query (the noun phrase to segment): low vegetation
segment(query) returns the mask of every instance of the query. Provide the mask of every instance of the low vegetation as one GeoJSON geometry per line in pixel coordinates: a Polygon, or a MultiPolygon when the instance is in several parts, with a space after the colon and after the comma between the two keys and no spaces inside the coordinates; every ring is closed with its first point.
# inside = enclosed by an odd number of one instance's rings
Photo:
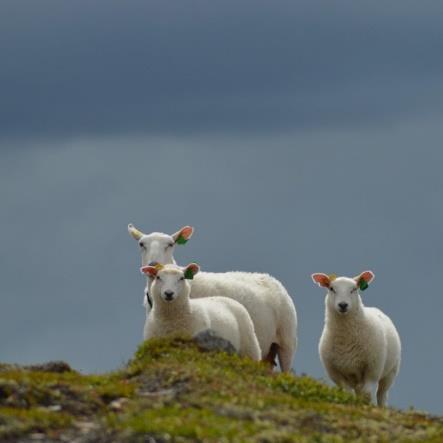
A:
{"type": "Polygon", "coordinates": [[[116,372],[100,375],[82,375],[61,364],[35,366],[25,368],[12,365],[0,365],[0,442],[27,442],[34,441],[57,442],[65,441],[88,442],[127,442],[210,441],[331,443],[350,442],[422,442],[437,443],[443,441],[443,419],[414,411],[402,411],[372,407],[349,393],[328,386],[307,376],[271,373],[265,365],[220,352],[202,352],[191,339],[176,338],[171,340],[159,339],[144,343],[126,367],[116,372]]]}

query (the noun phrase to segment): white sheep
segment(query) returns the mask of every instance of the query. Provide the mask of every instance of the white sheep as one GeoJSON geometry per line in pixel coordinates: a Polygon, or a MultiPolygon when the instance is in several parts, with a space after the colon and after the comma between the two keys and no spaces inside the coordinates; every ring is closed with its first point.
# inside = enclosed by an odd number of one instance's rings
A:
{"type": "Polygon", "coordinates": [[[145,324],[144,338],[162,337],[180,334],[188,334],[193,336],[204,330],[211,329],[219,336],[230,342],[241,356],[249,357],[257,362],[262,357],[252,321],[247,311],[240,303],[225,297],[214,296],[198,299],[190,299],[191,286],[190,282],[199,271],[199,265],[192,263],[183,268],[173,265],[142,266],[141,271],[154,279],[150,289],[154,303],[149,319],[145,324]]]}
{"type": "MultiPolygon", "coordinates": [[[[176,264],[173,254],[176,244],[185,244],[193,233],[193,228],[189,226],[185,226],[174,234],[170,235],[162,233],[156,232],[149,234],[145,234],[140,231],[131,224],[128,224],[128,231],[133,238],[138,241],[141,253],[142,261],[142,266],[159,263],[164,264],[176,264]]],[[[148,276],[145,288],[143,306],[144,304],[148,316],[152,306],[152,301],[149,294],[149,288],[151,280],[148,276]]]]}
{"type": "Polygon", "coordinates": [[[380,407],[386,405],[388,391],[399,371],[401,356],[401,345],[399,335],[391,319],[378,309],[364,306],[358,290],[365,290],[373,279],[375,275],[370,271],[366,271],[354,278],[329,276],[325,274],[313,274],[312,278],[314,282],[328,290],[325,302],[325,323],[319,346],[320,358],[325,369],[332,381],[338,385],[372,401],[372,388],[374,384],[378,384],[377,395],[377,403],[380,407]]]}
{"type": "MultiPolygon", "coordinates": [[[[287,291],[279,281],[267,274],[240,272],[212,273],[201,272],[196,277],[192,285],[191,298],[200,298],[215,295],[231,298],[241,303],[247,310],[252,319],[262,354],[264,360],[273,364],[277,355],[282,371],[290,371],[297,346],[297,318],[295,306],[287,291]]],[[[128,231],[138,242],[141,249],[142,265],[157,263],[166,264],[175,263],[173,252],[176,244],[184,244],[192,236],[193,228],[187,225],[171,236],[161,233],[144,234],[133,226],[129,224],[128,231]]],[[[149,291],[150,281],[147,281],[146,292],[149,291]]],[[[147,305],[147,317],[150,309],[147,305]]]]}

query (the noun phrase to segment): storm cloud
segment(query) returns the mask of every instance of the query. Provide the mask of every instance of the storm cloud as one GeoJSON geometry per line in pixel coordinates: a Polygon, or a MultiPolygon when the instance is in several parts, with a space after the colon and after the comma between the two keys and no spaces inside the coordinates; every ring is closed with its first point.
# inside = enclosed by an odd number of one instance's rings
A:
{"type": "Polygon", "coordinates": [[[262,1],[115,1],[104,2],[3,1],[0,21],[1,89],[0,134],[12,136],[37,134],[43,136],[110,133],[174,134],[212,132],[288,131],[303,128],[363,126],[395,123],[407,115],[428,113],[440,109],[443,101],[443,63],[440,53],[443,31],[441,26],[443,7],[435,2],[392,2],[385,4],[322,1],[318,2],[262,1]]]}

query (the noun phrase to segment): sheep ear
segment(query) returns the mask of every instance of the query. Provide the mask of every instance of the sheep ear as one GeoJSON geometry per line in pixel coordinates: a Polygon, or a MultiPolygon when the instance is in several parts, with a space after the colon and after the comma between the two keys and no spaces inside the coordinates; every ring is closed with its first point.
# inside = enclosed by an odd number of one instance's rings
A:
{"type": "Polygon", "coordinates": [[[359,276],[355,277],[354,278],[359,288],[359,289],[363,291],[367,289],[369,285],[375,277],[374,273],[371,271],[363,271],[359,276]]]}
{"type": "Polygon", "coordinates": [[[329,276],[325,274],[321,273],[316,273],[311,275],[312,280],[320,286],[323,287],[329,288],[330,284],[331,281],[329,276]]]}
{"type": "Polygon", "coordinates": [[[155,277],[160,269],[158,266],[142,266],[140,269],[141,273],[151,277],[155,277]]]}
{"type": "Polygon", "coordinates": [[[199,265],[195,263],[191,263],[184,268],[184,276],[187,280],[188,279],[192,280],[196,274],[200,271],[200,269],[199,265]]]}
{"type": "Polygon", "coordinates": [[[128,227],[128,231],[131,236],[136,240],[140,240],[140,238],[146,235],[134,227],[136,226],[129,224],[128,227]]]}
{"type": "Polygon", "coordinates": [[[193,233],[194,229],[194,228],[190,226],[187,226],[183,227],[178,231],[172,235],[173,238],[175,242],[176,243],[181,245],[186,243],[191,237],[193,233]]]}

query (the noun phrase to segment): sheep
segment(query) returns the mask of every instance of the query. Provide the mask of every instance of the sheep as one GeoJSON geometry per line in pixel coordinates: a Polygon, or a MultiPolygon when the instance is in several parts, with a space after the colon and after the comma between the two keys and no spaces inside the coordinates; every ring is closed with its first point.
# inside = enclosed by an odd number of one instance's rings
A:
{"type": "MultiPolygon", "coordinates": [[[[246,308],[253,322],[263,359],[273,365],[277,355],[282,371],[290,371],[297,346],[297,315],[293,301],[284,287],[280,282],[268,274],[240,272],[210,273],[202,272],[197,275],[192,285],[191,298],[200,298],[210,296],[214,294],[230,298],[239,302],[246,308]]],[[[142,265],[147,265],[154,262],[165,264],[175,263],[173,252],[176,244],[183,244],[193,235],[193,228],[189,226],[184,227],[171,236],[160,233],[144,234],[131,224],[128,228],[129,232],[139,243],[141,247],[142,265]]],[[[146,290],[148,293],[150,282],[148,278],[146,290]]],[[[147,316],[149,316],[149,310],[147,306],[147,316]]]]}
{"type": "MultiPolygon", "coordinates": [[[[193,234],[193,228],[189,226],[184,227],[172,235],[156,232],[147,235],[138,230],[133,224],[128,224],[128,233],[138,242],[142,255],[142,266],[158,263],[165,264],[176,264],[173,256],[173,252],[176,244],[185,244],[193,234]]],[[[145,288],[143,304],[148,316],[152,305],[152,301],[149,294],[149,278],[148,276],[145,288]]]]}
{"type": "Polygon", "coordinates": [[[145,324],[144,336],[145,340],[155,337],[163,337],[178,334],[189,334],[193,336],[202,331],[209,329],[232,344],[240,356],[247,357],[257,361],[262,357],[252,321],[246,309],[239,303],[226,297],[214,296],[198,299],[190,299],[191,287],[190,282],[199,271],[199,265],[192,263],[181,269],[176,265],[167,265],[145,266],[141,267],[141,272],[154,278],[151,288],[151,292],[154,302],[149,320],[145,324]]]}
{"type": "Polygon", "coordinates": [[[320,358],[327,373],[334,383],[347,390],[353,391],[372,403],[372,386],[377,383],[377,406],[386,406],[388,391],[399,371],[401,356],[401,344],[399,335],[391,319],[378,309],[364,306],[359,292],[367,288],[375,276],[372,271],[366,271],[354,278],[330,276],[320,273],[312,274],[313,281],[328,290],[325,302],[325,322],[319,345],[320,358]]]}

